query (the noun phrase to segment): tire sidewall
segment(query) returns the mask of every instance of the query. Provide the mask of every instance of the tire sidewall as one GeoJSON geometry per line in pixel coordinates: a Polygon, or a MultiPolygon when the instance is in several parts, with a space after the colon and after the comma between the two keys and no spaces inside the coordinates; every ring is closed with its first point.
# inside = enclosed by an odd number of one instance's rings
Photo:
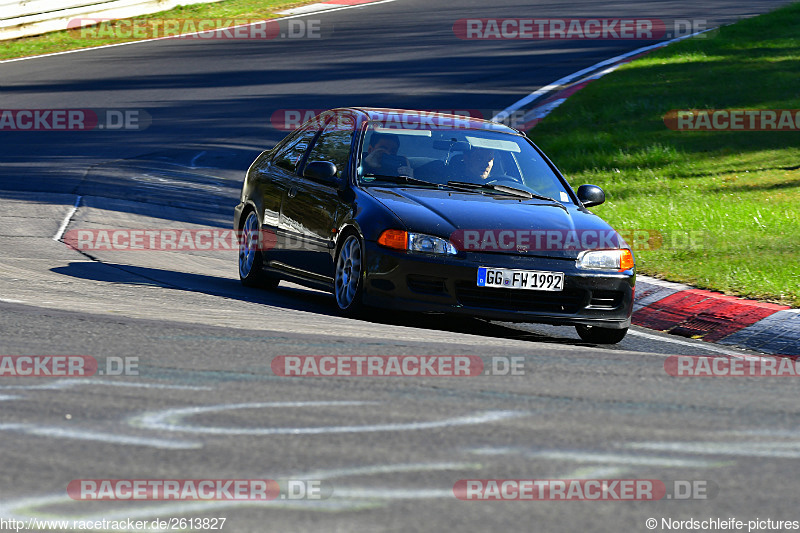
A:
{"type": "Polygon", "coordinates": [[[365,276],[366,254],[363,240],[357,232],[351,230],[344,234],[342,238],[341,244],[338,248],[334,263],[334,296],[338,308],[341,313],[346,316],[352,316],[361,312],[364,307],[362,300],[365,276]],[[339,272],[338,265],[340,257],[346,245],[351,238],[355,238],[360,248],[361,260],[361,265],[358,277],[358,284],[353,299],[347,307],[342,307],[339,301],[336,284],[337,284],[339,272]]]}
{"type": "MultiPolygon", "coordinates": [[[[240,265],[238,270],[241,283],[248,287],[271,288],[277,287],[279,280],[268,275],[263,272],[263,268],[265,256],[259,246],[254,253],[253,263],[247,276],[243,277],[240,265]]],[[[251,210],[247,214],[243,223],[240,229],[240,238],[243,238],[244,229],[251,216],[256,217],[257,226],[257,230],[260,246],[261,226],[260,221],[255,211],[251,210]]]]}

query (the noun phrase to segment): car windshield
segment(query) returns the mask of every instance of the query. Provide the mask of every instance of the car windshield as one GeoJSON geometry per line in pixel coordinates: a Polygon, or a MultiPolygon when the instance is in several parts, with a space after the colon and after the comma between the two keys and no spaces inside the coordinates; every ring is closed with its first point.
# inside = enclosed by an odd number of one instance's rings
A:
{"type": "Polygon", "coordinates": [[[358,169],[358,181],[363,186],[445,187],[485,194],[520,196],[554,200],[572,205],[573,201],[566,187],[537,150],[524,137],[500,131],[432,126],[419,123],[399,126],[382,121],[369,123],[366,129],[358,169]],[[516,195],[512,189],[525,192],[516,195]]]}

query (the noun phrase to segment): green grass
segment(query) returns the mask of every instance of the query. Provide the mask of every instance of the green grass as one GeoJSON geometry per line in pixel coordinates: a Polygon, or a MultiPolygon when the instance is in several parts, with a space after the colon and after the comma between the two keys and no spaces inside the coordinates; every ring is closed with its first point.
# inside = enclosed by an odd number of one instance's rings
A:
{"type": "MultiPolygon", "coordinates": [[[[170,10],[143,16],[131,17],[137,20],[172,19],[238,19],[240,24],[244,21],[263,20],[276,18],[275,12],[299,5],[311,3],[315,0],[226,0],[217,3],[182,6],[170,10]]],[[[133,38],[103,38],[81,37],[81,30],[66,30],[5,41],[0,41],[0,60],[39,55],[138,40],[133,38]]]]}
{"type": "Polygon", "coordinates": [[[724,27],[709,38],[682,41],[656,51],[588,85],[555,110],[528,134],[556,163],[574,186],[590,182],[605,188],[608,200],[604,205],[591,209],[618,229],[653,229],[665,234],[665,245],[657,249],[641,249],[636,252],[638,272],[709,289],[800,307],[800,133],[796,131],[750,132],[672,131],[665,126],[663,115],[675,109],[800,109],[800,4],[796,3],[773,12],[724,27]]]}

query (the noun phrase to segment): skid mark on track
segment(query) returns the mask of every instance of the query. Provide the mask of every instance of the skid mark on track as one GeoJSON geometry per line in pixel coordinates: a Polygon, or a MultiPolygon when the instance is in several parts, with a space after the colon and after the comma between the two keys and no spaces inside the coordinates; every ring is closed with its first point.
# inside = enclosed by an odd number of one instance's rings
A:
{"type": "Polygon", "coordinates": [[[199,434],[264,436],[269,435],[308,435],[400,431],[408,431],[472,425],[495,422],[527,415],[528,413],[516,411],[494,411],[475,413],[464,416],[428,421],[348,426],[289,427],[214,427],[195,425],[184,422],[186,418],[198,415],[244,409],[268,409],[322,407],[357,407],[377,402],[345,401],[310,401],[306,402],[270,402],[214,405],[213,406],[170,409],[137,416],[129,420],[132,426],[156,430],[186,432],[199,434]]]}
{"type": "Polygon", "coordinates": [[[199,449],[203,447],[201,442],[178,440],[161,439],[149,437],[130,436],[117,433],[100,432],[76,427],[68,428],[53,426],[41,426],[33,424],[15,424],[0,424],[0,431],[9,431],[44,437],[72,440],[91,441],[117,445],[138,446],[172,450],[180,450],[199,449]]]}
{"type": "Polygon", "coordinates": [[[728,465],[731,463],[709,461],[701,459],[677,458],[670,456],[651,456],[622,452],[599,452],[587,450],[568,451],[564,450],[543,450],[519,448],[507,448],[490,447],[470,450],[477,455],[492,456],[520,455],[525,458],[584,463],[594,463],[606,465],[622,465],[631,467],[638,466],[680,468],[709,468],[728,465]]]}

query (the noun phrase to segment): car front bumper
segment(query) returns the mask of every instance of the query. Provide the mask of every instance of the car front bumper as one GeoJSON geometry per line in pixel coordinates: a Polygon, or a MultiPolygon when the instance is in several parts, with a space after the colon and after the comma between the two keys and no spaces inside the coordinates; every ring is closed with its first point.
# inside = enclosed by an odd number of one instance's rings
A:
{"type": "Polygon", "coordinates": [[[372,306],[420,312],[462,314],[495,320],[518,322],[535,322],[559,325],[587,325],[618,329],[630,327],[636,273],[632,270],[623,272],[593,271],[576,269],[574,260],[504,254],[463,252],[458,256],[442,256],[390,250],[373,242],[365,242],[366,254],[366,267],[364,289],[364,303],[372,306]],[[565,272],[564,289],[558,292],[477,287],[477,271],[479,266],[515,269],[565,272]]]}

